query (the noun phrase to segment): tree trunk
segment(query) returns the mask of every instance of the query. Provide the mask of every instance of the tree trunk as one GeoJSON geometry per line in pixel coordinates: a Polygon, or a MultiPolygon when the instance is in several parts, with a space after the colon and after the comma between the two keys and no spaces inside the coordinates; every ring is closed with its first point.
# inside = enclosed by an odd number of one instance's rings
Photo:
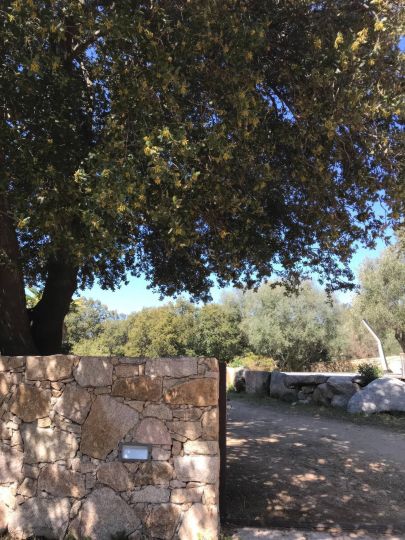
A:
{"type": "Polygon", "coordinates": [[[404,352],[405,354],[405,330],[397,329],[395,331],[395,337],[399,344],[400,344],[402,352],[404,352]]]}
{"type": "Polygon", "coordinates": [[[13,356],[18,355],[36,354],[37,351],[32,338],[26,305],[23,276],[19,258],[19,250],[14,223],[8,211],[5,193],[0,193],[0,354],[13,356]]]}
{"type": "Polygon", "coordinates": [[[43,355],[56,354],[62,352],[63,327],[64,319],[69,309],[72,297],[77,287],[77,279],[78,269],[72,266],[62,257],[48,263],[48,271],[45,285],[41,299],[35,307],[30,310],[31,326],[33,338],[39,352],[43,355]]]}

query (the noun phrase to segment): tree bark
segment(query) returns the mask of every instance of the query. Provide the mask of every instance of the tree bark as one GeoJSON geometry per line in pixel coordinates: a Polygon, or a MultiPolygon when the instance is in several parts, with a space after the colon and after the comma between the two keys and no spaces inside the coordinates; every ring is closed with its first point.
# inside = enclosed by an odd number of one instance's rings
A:
{"type": "Polygon", "coordinates": [[[47,278],[41,299],[35,307],[30,310],[31,326],[32,335],[36,346],[40,354],[44,355],[55,354],[62,352],[63,327],[65,317],[69,309],[72,297],[77,287],[77,279],[78,269],[72,266],[64,257],[60,257],[53,260],[48,263],[47,274],[47,278]]]}
{"type": "Polygon", "coordinates": [[[36,354],[37,351],[31,333],[29,320],[26,308],[26,304],[23,275],[20,262],[18,243],[14,223],[8,209],[5,193],[0,193],[0,354],[13,356],[18,355],[36,354]]]}
{"type": "Polygon", "coordinates": [[[400,329],[396,329],[395,332],[395,337],[399,344],[400,344],[402,351],[403,352],[405,353],[405,330],[400,329]]]}

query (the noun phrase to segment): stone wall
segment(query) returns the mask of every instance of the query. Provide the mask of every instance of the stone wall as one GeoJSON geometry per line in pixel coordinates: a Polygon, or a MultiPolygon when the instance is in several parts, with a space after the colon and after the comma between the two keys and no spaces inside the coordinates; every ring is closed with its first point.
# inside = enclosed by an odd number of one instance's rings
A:
{"type": "Polygon", "coordinates": [[[218,536],[218,492],[219,470],[218,429],[218,364],[214,358],[164,358],[160,359],[77,357],[57,355],[48,357],[0,357],[0,530],[7,528],[12,538],[26,538],[33,536],[103,540],[115,538],[146,539],[216,540],[218,536]],[[127,463],[120,460],[119,447],[121,442],[134,442],[151,445],[151,460],[127,463]]]}

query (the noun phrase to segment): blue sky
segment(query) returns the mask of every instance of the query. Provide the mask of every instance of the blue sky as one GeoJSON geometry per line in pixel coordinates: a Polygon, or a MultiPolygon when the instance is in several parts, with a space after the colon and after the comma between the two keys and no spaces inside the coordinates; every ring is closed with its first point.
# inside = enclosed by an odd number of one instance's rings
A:
{"type": "MultiPolygon", "coordinates": [[[[102,290],[97,284],[90,289],[87,289],[82,293],[84,296],[99,300],[110,308],[122,313],[128,314],[146,307],[158,306],[168,302],[171,298],[167,298],[162,301],[159,300],[159,294],[147,289],[147,283],[145,279],[141,278],[129,278],[129,285],[123,285],[118,289],[114,291],[108,291],[102,290]]],[[[354,256],[351,263],[351,267],[356,275],[362,262],[365,258],[374,258],[379,256],[382,250],[386,247],[384,242],[380,239],[375,250],[359,249],[354,256]]],[[[218,287],[214,287],[211,292],[214,301],[219,301],[224,290],[218,287]]],[[[349,303],[354,293],[338,293],[339,300],[349,303]]]]}

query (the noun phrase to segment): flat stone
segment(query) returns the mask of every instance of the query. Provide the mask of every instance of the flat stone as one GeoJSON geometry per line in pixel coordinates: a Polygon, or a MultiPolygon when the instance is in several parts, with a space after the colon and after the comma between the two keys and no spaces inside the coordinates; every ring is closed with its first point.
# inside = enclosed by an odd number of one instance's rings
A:
{"type": "Polygon", "coordinates": [[[135,377],[139,375],[139,366],[137,365],[125,364],[120,364],[116,366],[114,371],[116,376],[120,378],[133,377],[135,377]]]}
{"type": "Polygon", "coordinates": [[[333,396],[330,403],[332,407],[341,408],[346,409],[350,398],[348,395],[343,394],[339,394],[333,396]]]}
{"type": "Polygon", "coordinates": [[[219,495],[219,493],[218,486],[214,485],[210,484],[212,485],[208,485],[204,486],[203,499],[203,504],[208,505],[214,505],[218,503],[219,495]]]}
{"type": "Polygon", "coordinates": [[[115,491],[120,491],[133,490],[134,484],[127,470],[123,464],[119,462],[102,463],[97,471],[97,480],[101,483],[109,486],[115,491]]]}
{"type": "Polygon", "coordinates": [[[5,373],[0,373],[0,402],[6,397],[8,396],[9,392],[9,385],[8,380],[5,373]]]}
{"type": "Polygon", "coordinates": [[[23,453],[18,451],[10,446],[4,444],[0,444],[0,484],[4,484],[18,481],[22,480],[23,476],[23,453]]]}
{"type": "Polygon", "coordinates": [[[193,408],[189,408],[177,409],[173,410],[173,416],[177,419],[183,421],[195,421],[200,419],[202,415],[202,410],[194,407],[193,408]]]}
{"type": "Polygon", "coordinates": [[[94,490],[84,501],[78,516],[70,528],[71,532],[80,538],[88,538],[92,540],[110,540],[115,535],[122,533],[129,535],[139,528],[141,523],[134,510],[119,496],[110,488],[105,487],[94,490]]]}
{"type": "Polygon", "coordinates": [[[56,381],[70,378],[72,373],[73,364],[76,357],[69,355],[52,355],[48,356],[27,356],[26,361],[26,376],[28,380],[43,380],[56,381]]]}
{"type": "Polygon", "coordinates": [[[145,520],[145,526],[149,535],[153,538],[158,538],[162,540],[172,540],[174,536],[181,514],[181,510],[177,505],[171,504],[160,504],[162,505],[152,507],[150,512],[145,520]]]}
{"type": "Polygon", "coordinates": [[[294,387],[298,387],[302,386],[326,383],[332,374],[330,373],[319,373],[297,372],[284,372],[284,381],[286,386],[290,388],[294,387]]]}
{"type": "Polygon", "coordinates": [[[0,504],[3,504],[8,507],[12,509],[16,508],[15,507],[16,501],[16,491],[15,487],[11,486],[0,486],[0,504]]]}
{"type": "Polygon", "coordinates": [[[213,483],[217,482],[219,475],[219,457],[203,456],[199,455],[197,456],[176,456],[174,459],[174,463],[177,479],[181,481],[190,482],[213,483]]]}
{"type": "Polygon", "coordinates": [[[8,527],[11,538],[26,539],[32,537],[42,537],[54,539],[64,538],[69,521],[70,505],[69,499],[65,498],[48,498],[36,497],[28,500],[22,504],[10,515],[9,520],[8,527]]]}
{"type": "Polygon", "coordinates": [[[178,533],[179,540],[199,540],[200,538],[204,538],[204,540],[217,540],[219,536],[219,522],[217,508],[216,506],[207,506],[197,503],[191,506],[189,510],[184,514],[181,526],[178,533]]]}
{"type": "Polygon", "coordinates": [[[167,406],[163,404],[148,404],[143,412],[143,417],[154,417],[163,420],[171,420],[173,416],[171,409],[167,406]]]}
{"type": "Polygon", "coordinates": [[[179,405],[209,406],[218,404],[218,380],[210,378],[208,379],[194,379],[177,385],[166,391],[164,398],[167,403],[179,405]]]}
{"type": "Polygon", "coordinates": [[[134,378],[127,378],[117,379],[114,383],[112,389],[112,396],[119,396],[134,400],[143,401],[157,401],[161,398],[162,392],[162,380],[159,378],[154,378],[146,376],[141,376],[134,378]]]}
{"type": "Polygon", "coordinates": [[[142,420],[142,421],[136,429],[135,438],[136,441],[142,444],[167,445],[171,445],[172,442],[170,434],[165,424],[161,420],[154,418],[147,418],[142,420]]]}
{"type": "Polygon", "coordinates": [[[91,386],[92,387],[104,387],[112,385],[112,377],[113,367],[112,363],[109,359],[98,357],[82,357],[77,367],[74,371],[74,377],[79,385],[85,387],[91,386]]]}
{"type": "Polygon", "coordinates": [[[82,436],[80,449],[82,453],[98,459],[105,459],[108,454],[117,447],[119,443],[128,432],[131,429],[138,423],[139,415],[135,410],[117,401],[110,396],[106,395],[98,396],[93,403],[89,414],[82,428],[82,436]]]}
{"type": "Polygon", "coordinates": [[[190,377],[188,376],[197,375],[198,369],[197,358],[179,357],[175,358],[164,358],[148,359],[146,364],[145,371],[146,375],[165,376],[175,378],[190,377]]]}
{"type": "Polygon", "coordinates": [[[43,390],[31,385],[21,384],[17,388],[17,392],[10,408],[11,412],[17,416],[25,422],[33,422],[34,420],[48,416],[50,408],[51,391],[43,390]]]}
{"type": "Polygon", "coordinates": [[[201,502],[203,493],[203,487],[197,487],[195,488],[178,488],[172,489],[171,494],[171,502],[177,504],[183,504],[188,503],[201,502]]]}
{"type": "Polygon", "coordinates": [[[0,356],[0,372],[5,371],[14,371],[12,370],[23,368],[25,365],[25,357],[23,356],[16,356],[12,357],[6,356],[0,356]]]}
{"type": "Polygon", "coordinates": [[[170,490],[166,488],[162,487],[150,486],[146,487],[136,491],[133,491],[131,495],[131,499],[133,503],[165,503],[169,502],[170,494],[170,490]]]}
{"type": "Polygon", "coordinates": [[[202,435],[203,439],[208,440],[217,440],[218,438],[219,426],[219,422],[218,409],[213,409],[208,411],[203,414],[201,424],[202,422],[202,435]]]}
{"type": "Polygon", "coordinates": [[[349,413],[366,413],[366,414],[390,411],[405,412],[405,383],[395,378],[384,377],[375,380],[370,383],[360,391],[354,394],[350,399],[347,409],[349,413]]]}
{"type": "Polygon", "coordinates": [[[208,357],[206,358],[199,358],[198,361],[199,366],[204,366],[206,367],[208,371],[214,372],[218,372],[219,370],[219,363],[217,359],[208,357]]]}
{"type": "Polygon", "coordinates": [[[152,461],[140,464],[139,470],[137,472],[134,477],[135,485],[139,486],[142,485],[150,485],[169,484],[169,482],[173,477],[173,473],[174,471],[172,465],[166,462],[152,461]]]}
{"type": "Polygon", "coordinates": [[[77,423],[82,424],[85,420],[91,407],[91,396],[86,389],[78,387],[72,385],[68,385],[61,396],[57,400],[55,404],[54,409],[57,413],[77,423]]]}
{"type": "Polygon", "coordinates": [[[74,457],[78,448],[78,443],[76,438],[73,434],[57,429],[40,428],[33,424],[23,424],[21,427],[21,433],[24,444],[24,459],[25,463],[52,462],[59,460],[66,460],[74,457]]]}
{"type": "Polygon", "coordinates": [[[69,497],[82,498],[86,493],[83,475],[79,474],[79,473],[64,469],[64,468],[53,463],[52,465],[48,465],[41,469],[40,475],[38,481],[38,491],[44,491],[52,495],[60,497],[69,497]]]}
{"type": "Polygon", "coordinates": [[[196,440],[192,441],[187,441],[184,445],[184,453],[194,455],[192,454],[203,455],[217,455],[219,452],[219,447],[217,441],[207,441],[196,440]]]}
{"type": "Polygon", "coordinates": [[[172,422],[167,422],[167,426],[171,432],[175,433],[192,440],[198,439],[202,433],[201,422],[191,422],[176,421],[172,422]]]}

